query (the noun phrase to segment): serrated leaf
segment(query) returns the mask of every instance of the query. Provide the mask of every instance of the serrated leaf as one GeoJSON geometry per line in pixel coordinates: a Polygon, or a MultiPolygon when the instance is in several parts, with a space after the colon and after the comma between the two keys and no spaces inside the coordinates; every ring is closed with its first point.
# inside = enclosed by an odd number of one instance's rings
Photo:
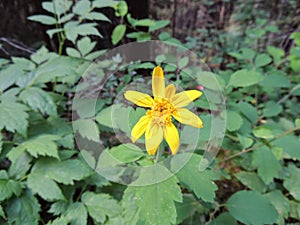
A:
{"type": "Polygon", "coordinates": [[[262,195],[256,192],[252,191],[239,191],[230,197],[226,204],[227,208],[232,216],[236,219],[247,225],[258,225],[271,224],[275,223],[278,217],[278,214],[274,206],[270,202],[269,200],[262,195]]]}
{"type": "Polygon", "coordinates": [[[56,19],[54,17],[43,15],[36,15],[28,17],[28,19],[34,21],[39,22],[46,25],[53,25],[57,23],[56,19]]]}
{"type": "Polygon", "coordinates": [[[39,211],[41,210],[38,201],[32,194],[28,189],[21,197],[17,198],[16,197],[12,199],[7,202],[6,210],[9,224],[22,225],[38,225],[39,220],[40,218],[39,211]]]}
{"type": "Polygon", "coordinates": [[[262,179],[266,185],[267,185],[274,180],[272,179],[277,176],[279,171],[281,170],[281,166],[271,150],[266,147],[262,147],[257,149],[253,152],[253,155],[252,164],[257,167],[258,171],[258,174],[262,179]]]}
{"type": "Polygon", "coordinates": [[[74,202],[76,203],[72,203],[68,208],[65,214],[66,218],[71,222],[71,225],[85,225],[87,224],[87,220],[88,214],[87,216],[87,211],[83,203],[79,202],[74,202]]]}
{"type": "Polygon", "coordinates": [[[65,13],[70,9],[73,4],[73,2],[69,0],[56,0],[52,2],[51,1],[47,2],[42,2],[42,8],[49,12],[50,12],[59,16],[65,13]]]}
{"type": "Polygon", "coordinates": [[[70,184],[74,184],[74,181],[77,181],[89,176],[91,174],[92,170],[85,164],[81,161],[76,159],[71,159],[63,161],[55,160],[57,159],[45,158],[40,158],[32,168],[32,172],[41,173],[58,182],[61,183],[68,185],[70,184]]]}
{"type": "Polygon", "coordinates": [[[0,131],[4,128],[9,131],[14,132],[16,131],[25,136],[28,124],[27,120],[29,116],[26,111],[29,109],[24,105],[20,103],[14,102],[9,102],[5,101],[0,103],[0,131]]]}
{"type": "Polygon", "coordinates": [[[21,92],[20,96],[19,96],[23,102],[27,103],[33,110],[42,112],[43,114],[47,114],[53,116],[57,116],[57,112],[56,105],[52,98],[48,93],[41,89],[36,87],[30,87],[21,92]]]}
{"type": "Polygon", "coordinates": [[[254,63],[256,67],[262,67],[268,64],[272,61],[271,57],[267,54],[263,53],[265,54],[260,54],[256,56],[254,63]]]}
{"type": "Polygon", "coordinates": [[[46,177],[42,174],[38,173],[30,173],[27,180],[28,187],[33,191],[31,192],[36,193],[40,196],[47,201],[52,201],[57,200],[64,199],[64,197],[61,191],[61,190],[56,183],[52,180],[46,177]]]}
{"type": "Polygon", "coordinates": [[[120,25],[117,25],[114,29],[112,33],[112,37],[111,35],[113,45],[115,45],[119,43],[122,39],[126,31],[126,26],[122,24],[118,24],[120,25]]]}
{"type": "Polygon", "coordinates": [[[296,200],[300,201],[300,188],[299,190],[300,184],[300,169],[295,166],[296,165],[289,164],[288,169],[289,174],[288,175],[284,180],[284,181],[283,185],[296,200]]]}
{"type": "Polygon", "coordinates": [[[51,214],[58,216],[56,215],[60,215],[65,212],[66,212],[66,211],[68,207],[68,202],[64,201],[57,201],[52,204],[51,205],[49,210],[47,211],[51,213],[53,213],[51,214]]]}
{"type": "Polygon", "coordinates": [[[150,169],[141,171],[140,177],[134,182],[132,186],[128,186],[124,194],[124,199],[131,199],[133,204],[137,206],[139,210],[139,220],[147,223],[148,224],[159,224],[170,225],[176,223],[176,210],[174,202],[182,202],[182,196],[181,191],[177,183],[176,177],[172,176],[167,179],[161,180],[161,176],[165,174],[169,174],[164,167],[160,166],[154,166],[150,169]],[[154,184],[143,186],[134,186],[136,184],[145,184],[151,180],[154,184]],[[128,198],[128,196],[133,196],[133,198],[128,198]]]}
{"type": "Polygon", "coordinates": [[[235,173],[235,177],[242,183],[246,186],[255,191],[261,192],[261,193],[265,192],[267,188],[263,181],[261,179],[257,174],[253,172],[248,172],[242,171],[236,174],[235,173]]]}
{"type": "Polygon", "coordinates": [[[171,169],[175,172],[178,179],[182,184],[191,190],[195,193],[197,197],[207,202],[213,202],[215,197],[215,191],[218,189],[216,185],[213,181],[214,177],[212,176],[212,172],[207,170],[201,172],[199,168],[202,157],[195,154],[186,153],[184,154],[179,154],[174,157],[171,162],[171,169]]]}
{"type": "Polygon", "coordinates": [[[121,208],[118,204],[117,201],[107,194],[97,194],[90,192],[86,192],[82,195],[81,199],[83,203],[84,203],[88,210],[89,215],[93,218],[96,223],[103,223],[107,220],[107,216],[108,218],[112,218],[117,216],[121,214],[121,208]]]}
{"type": "Polygon", "coordinates": [[[10,166],[8,171],[9,177],[17,179],[21,179],[24,175],[25,176],[28,171],[31,167],[31,165],[30,163],[32,159],[26,152],[23,152],[20,157],[19,157],[14,161],[12,161],[12,163],[10,166]]]}
{"type": "Polygon", "coordinates": [[[253,85],[259,83],[263,78],[263,76],[258,72],[250,70],[244,69],[240,70],[239,70],[232,74],[229,83],[229,85],[231,85],[235,87],[245,87],[253,85]]]}
{"type": "Polygon", "coordinates": [[[18,196],[20,195],[22,190],[22,186],[20,182],[14,180],[4,179],[1,178],[0,181],[0,202],[6,199],[8,199],[14,195],[18,196]]]}
{"type": "Polygon", "coordinates": [[[227,130],[232,131],[230,132],[238,130],[242,125],[243,124],[243,120],[242,118],[237,112],[233,111],[227,111],[227,130]]]}
{"type": "Polygon", "coordinates": [[[277,104],[277,103],[273,101],[268,101],[270,102],[267,102],[263,110],[263,112],[264,116],[269,117],[271,117],[276,116],[282,112],[283,108],[280,104],[277,104]]]}
{"type": "Polygon", "coordinates": [[[72,122],[74,130],[74,131],[78,131],[81,136],[88,139],[93,141],[98,142],[100,141],[99,134],[100,136],[100,132],[98,127],[94,120],[90,119],[80,119],[72,122]]]}

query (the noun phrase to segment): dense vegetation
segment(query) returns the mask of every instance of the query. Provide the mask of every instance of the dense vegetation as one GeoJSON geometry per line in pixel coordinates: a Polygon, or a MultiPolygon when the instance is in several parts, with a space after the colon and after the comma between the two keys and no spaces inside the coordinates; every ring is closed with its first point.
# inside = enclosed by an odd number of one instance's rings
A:
{"type": "Polygon", "coordinates": [[[1,38],[1,50],[6,56],[0,60],[0,224],[29,225],[42,224],[55,225],[116,224],[154,224],[158,225],[179,224],[192,224],[229,225],[300,224],[300,57],[299,2],[290,0],[275,4],[250,0],[244,1],[181,1],[197,9],[203,22],[189,31],[183,17],[175,17],[180,14],[180,1],[176,1],[172,19],[159,1],[150,1],[156,12],[150,18],[139,19],[132,16],[125,1],[100,0],[53,0],[40,3],[44,13],[28,17],[29,22],[42,24],[48,36],[50,45],[39,45],[38,49],[33,50],[1,38]],[[148,155],[142,142],[133,145],[130,140],[131,128],[146,111],[126,101],[123,96],[125,90],[134,88],[144,92],[151,89],[151,73],[156,64],[164,68],[166,82],[176,84],[180,90],[197,89],[204,93],[191,108],[203,121],[203,129],[193,130],[186,126],[180,126],[181,146],[177,155],[172,156],[165,141],[155,156],[148,155]],[[145,52],[152,61],[138,60],[131,62],[139,52],[130,51],[123,55],[122,44],[138,42],[136,46],[151,40],[155,40],[145,52]],[[4,44],[10,43],[30,56],[10,56],[4,44]],[[108,24],[113,27],[108,39],[103,33],[108,24]],[[199,168],[204,159],[208,160],[210,167],[199,168]],[[174,52],[160,48],[162,44],[174,48],[174,52]],[[106,49],[97,48],[101,42],[109,43],[106,49]],[[156,42],[157,48],[151,49],[156,42]],[[209,72],[204,63],[212,70],[209,72]]]}

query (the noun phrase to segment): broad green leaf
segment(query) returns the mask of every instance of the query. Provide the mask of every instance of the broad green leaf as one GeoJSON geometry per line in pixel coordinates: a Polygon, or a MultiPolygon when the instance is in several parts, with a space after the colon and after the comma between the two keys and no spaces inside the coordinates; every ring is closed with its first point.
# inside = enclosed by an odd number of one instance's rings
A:
{"type": "Polygon", "coordinates": [[[77,120],[72,122],[73,124],[74,131],[77,131],[83,137],[93,141],[98,142],[100,141],[99,134],[100,136],[100,132],[98,127],[94,120],[90,119],[79,119],[77,120]]]}
{"type": "Polygon", "coordinates": [[[236,219],[247,225],[258,225],[271,224],[275,223],[278,217],[278,214],[275,208],[267,198],[257,192],[253,191],[239,191],[230,197],[226,204],[226,206],[232,216],[236,219]]]}
{"type": "Polygon", "coordinates": [[[267,126],[261,125],[263,126],[259,126],[253,129],[253,132],[254,136],[259,138],[268,139],[273,138],[275,136],[273,131],[272,128],[271,128],[267,126]]]}
{"type": "Polygon", "coordinates": [[[169,25],[170,21],[168,20],[161,20],[157,21],[154,21],[155,23],[149,27],[149,32],[153,32],[154,31],[162,28],[168,25],[169,25]]]}
{"type": "Polygon", "coordinates": [[[295,121],[295,125],[296,127],[300,127],[300,118],[297,118],[295,121]]]}
{"type": "Polygon", "coordinates": [[[241,171],[237,173],[236,172],[235,176],[238,180],[246,186],[255,191],[261,192],[261,193],[265,192],[267,188],[263,181],[261,179],[256,173],[252,172],[249,172],[241,171]]]}
{"type": "Polygon", "coordinates": [[[272,56],[275,64],[279,62],[284,56],[285,54],[284,50],[281,49],[273,46],[268,46],[267,49],[268,53],[272,56]]]}
{"type": "Polygon", "coordinates": [[[22,186],[20,182],[13,180],[9,180],[8,178],[4,179],[5,178],[0,178],[0,202],[6,199],[8,199],[13,196],[13,195],[18,196],[20,195],[22,190],[22,186]]]}
{"type": "Polygon", "coordinates": [[[8,201],[6,207],[7,216],[9,224],[20,225],[38,225],[40,217],[39,212],[41,209],[37,199],[35,198],[29,190],[26,190],[22,196],[17,198],[17,197],[14,198],[8,201]]]}
{"type": "Polygon", "coordinates": [[[102,21],[111,22],[111,21],[107,16],[102,13],[98,12],[91,12],[85,16],[86,19],[93,20],[97,20],[102,21]]]}
{"type": "Polygon", "coordinates": [[[299,190],[300,184],[300,169],[295,166],[296,165],[290,164],[289,163],[288,170],[289,174],[288,175],[284,180],[284,181],[283,185],[296,200],[300,201],[300,188],[299,190]]]}
{"type": "Polygon", "coordinates": [[[122,203],[123,215],[123,221],[124,225],[126,224],[130,225],[129,224],[135,225],[138,224],[139,218],[139,212],[140,212],[138,207],[135,203],[135,193],[131,191],[130,193],[128,192],[124,193],[121,203],[122,203]]]}
{"type": "Polygon", "coordinates": [[[81,202],[75,202],[70,205],[65,213],[65,217],[71,222],[70,225],[86,225],[87,223],[88,216],[87,214],[87,210],[83,203],[81,202]]]}
{"type": "Polygon", "coordinates": [[[300,150],[299,152],[300,141],[297,137],[293,135],[289,135],[278,139],[273,142],[274,145],[282,148],[285,154],[285,158],[294,158],[300,160],[300,150]]]}
{"type": "Polygon", "coordinates": [[[61,137],[54,135],[49,135],[45,134],[35,137],[34,137],[24,142],[18,146],[12,149],[7,155],[10,160],[14,162],[24,151],[26,151],[31,155],[34,157],[43,156],[49,156],[57,158],[59,158],[58,153],[58,145],[54,142],[60,138],[61,137]]]}
{"type": "Polygon", "coordinates": [[[227,130],[233,132],[231,131],[235,131],[237,130],[241,127],[243,123],[243,119],[242,118],[237,112],[233,111],[227,111],[227,130]]]}
{"type": "Polygon", "coordinates": [[[259,175],[266,185],[267,185],[274,180],[272,179],[277,176],[279,171],[281,170],[281,166],[271,150],[266,147],[262,147],[257,149],[253,152],[253,155],[252,164],[257,167],[258,171],[258,175],[259,175]]]}
{"type": "Polygon", "coordinates": [[[20,96],[21,100],[29,105],[33,110],[42,112],[42,114],[47,114],[53,116],[57,116],[57,112],[56,105],[51,96],[45,91],[39,88],[35,87],[30,87],[21,92],[20,96]]]}
{"type": "Polygon", "coordinates": [[[112,37],[111,35],[113,45],[115,45],[119,43],[123,37],[126,31],[126,25],[120,24],[118,25],[117,25],[114,29],[112,33],[112,37]]]}
{"type": "Polygon", "coordinates": [[[132,184],[132,186],[128,186],[124,194],[124,199],[131,199],[134,204],[139,208],[139,219],[141,222],[143,221],[148,224],[159,224],[170,225],[176,223],[176,213],[175,202],[182,202],[182,196],[180,188],[177,184],[178,180],[173,176],[167,179],[161,180],[161,178],[165,173],[169,174],[170,172],[167,173],[165,168],[161,166],[154,166],[150,169],[141,171],[140,177],[132,184]],[[136,184],[142,184],[150,181],[153,181],[153,184],[149,185],[141,186],[134,186],[136,184]],[[127,198],[127,196],[135,196],[132,198],[127,198]]]}
{"type": "Polygon", "coordinates": [[[28,186],[31,189],[33,193],[37,193],[40,196],[47,201],[52,201],[57,200],[64,199],[64,197],[61,191],[61,190],[55,182],[47,177],[40,173],[30,173],[27,180],[28,186]]]}
{"type": "Polygon", "coordinates": [[[84,56],[91,52],[94,48],[96,44],[96,42],[91,42],[91,39],[88,37],[84,37],[78,41],[77,44],[78,49],[83,56],[84,56]]]}
{"type": "Polygon", "coordinates": [[[110,154],[115,158],[123,163],[128,163],[133,162],[139,159],[144,156],[145,156],[144,152],[138,147],[136,145],[130,144],[121,144],[116,147],[112,147],[109,151],[109,155],[110,154]]]}
{"type": "Polygon", "coordinates": [[[264,116],[269,117],[271,117],[276,116],[282,112],[283,108],[280,104],[277,104],[277,103],[273,101],[268,101],[270,102],[267,102],[263,110],[263,112],[264,116]]]}
{"type": "Polygon", "coordinates": [[[203,71],[201,71],[197,73],[197,82],[203,86],[205,88],[211,89],[214,90],[220,90],[220,84],[224,83],[224,82],[221,77],[211,72],[203,71]]]}
{"type": "Polygon", "coordinates": [[[90,12],[91,6],[91,2],[88,0],[81,0],[77,2],[73,8],[73,13],[77,14],[78,15],[84,15],[88,14],[89,10],[90,12]]]}
{"type": "Polygon", "coordinates": [[[24,136],[26,135],[27,125],[28,127],[28,122],[27,120],[29,116],[26,111],[29,109],[24,105],[20,103],[14,102],[10,102],[6,101],[0,103],[0,131],[4,128],[9,131],[14,132],[18,132],[24,136]]]}
{"type": "Polygon", "coordinates": [[[255,61],[254,60],[255,67],[262,67],[268,64],[272,61],[271,57],[267,54],[263,53],[265,54],[260,54],[256,56],[255,61]]]}
{"type": "Polygon", "coordinates": [[[5,220],[6,218],[6,217],[3,209],[1,205],[0,206],[0,217],[4,218],[5,220]]]}
{"type": "Polygon", "coordinates": [[[231,214],[227,212],[220,214],[216,219],[212,221],[209,225],[237,225],[237,222],[231,214]]]}
{"type": "Polygon", "coordinates": [[[238,59],[243,60],[252,60],[254,57],[256,53],[254,50],[247,48],[242,48],[241,51],[241,53],[234,52],[230,52],[229,55],[238,59]]]}
{"type": "Polygon", "coordinates": [[[110,218],[116,217],[121,214],[121,208],[118,204],[116,200],[113,199],[110,195],[106,194],[96,194],[92,192],[86,192],[82,195],[81,199],[84,204],[87,208],[89,215],[93,218],[96,223],[104,223],[107,219],[107,217],[110,218]]]}
{"type": "Polygon", "coordinates": [[[80,58],[81,56],[80,52],[77,50],[73,48],[69,47],[67,47],[66,50],[67,55],[70,56],[80,58]]]}
{"type": "Polygon", "coordinates": [[[280,215],[284,217],[284,218],[288,218],[290,210],[290,208],[289,199],[285,196],[284,196],[280,190],[275,190],[271,192],[270,192],[265,195],[269,200],[275,207],[280,215]]]}
{"type": "Polygon", "coordinates": [[[232,74],[229,83],[229,85],[231,85],[235,87],[245,87],[253,85],[259,83],[263,78],[263,76],[258,72],[250,70],[244,69],[240,70],[239,70],[232,74]]]}
{"type": "Polygon", "coordinates": [[[206,170],[204,171],[200,171],[200,162],[203,158],[201,156],[194,154],[186,153],[184,154],[179,154],[174,157],[171,162],[171,169],[175,172],[178,179],[182,184],[191,190],[195,193],[197,197],[207,202],[213,202],[215,197],[215,191],[218,189],[216,184],[213,182],[214,178],[211,171],[206,170]]]}
{"type": "Polygon", "coordinates": [[[39,22],[46,25],[53,25],[57,23],[56,19],[54,17],[43,15],[36,15],[28,17],[28,19],[34,21],[39,22]]]}
{"type": "Polygon", "coordinates": [[[126,2],[127,1],[120,1],[116,7],[115,9],[116,9],[115,15],[116,14],[117,16],[124,17],[128,12],[128,6],[126,2]]]}
{"type": "Polygon", "coordinates": [[[50,158],[40,158],[35,164],[32,169],[32,172],[41,173],[58,182],[67,185],[74,184],[74,181],[77,181],[89,176],[91,173],[91,169],[85,164],[81,161],[77,159],[71,159],[63,161],[60,161],[56,159],[50,158]]]}
{"type": "Polygon", "coordinates": [[[242,102],[242,101],[238,103],[237,106],[241,113],[253,123],[256,123],[257,119],[259,118],[258,113],[256,108],[250,104],[246,102],[242,102]]]}
{"type": "Polygon", "coordinates": [[[274,88],[285,87],[290,87],[291,85],[290,81],[284,76],[277,74],[272,74],[270,75],[265,77],[260,83],[261,86],[264,87],[270,87],[274,88]]]}
{"type": "Polygon", "coordinates": [[[68,202],[67,202],[64,200],[60,200],[58,201],[57,201],[51,204],[50,209],[47,211],[50,213],[57,216],[58,215],[60,215],[67,211],[68,206],[68,202]]]}

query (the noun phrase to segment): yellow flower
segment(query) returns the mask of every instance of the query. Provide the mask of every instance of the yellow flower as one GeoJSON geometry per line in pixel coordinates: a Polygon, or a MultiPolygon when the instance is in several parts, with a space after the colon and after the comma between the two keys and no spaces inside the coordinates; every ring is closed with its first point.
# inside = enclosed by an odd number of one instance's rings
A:
{"type": "Polygon", "coordinates": [[[158,148],[164,138],[168,144],[173,155],[177,153],[179,145],[179,135],[177,129],[172,122],[172,116],[179,122],[198,128],[202,128],[202,122],[200,118],[189,110],[184,107],[190,104],[194,100],[202,95],[202,92],[195,90],[184,91],[176,94],[176,88],[172,83],[165,88],[164,75],[161,67],[158,66],[154,68],[152,78],[152,90],[154,98],[147,94],[136,91],[129,90],[125,92],[124,97],[137,105],[142,107],[149,108],[144,116],[142,116],[132,129],[131,135],[132,143],[136,142],[145,132],[145,143],[147,151],[149,155],[154,155],[158,148]]]}

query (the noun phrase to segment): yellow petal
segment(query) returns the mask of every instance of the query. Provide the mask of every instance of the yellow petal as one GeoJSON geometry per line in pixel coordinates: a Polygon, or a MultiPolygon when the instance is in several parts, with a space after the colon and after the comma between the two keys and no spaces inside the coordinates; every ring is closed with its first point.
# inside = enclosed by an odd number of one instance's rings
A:
{"type": "Polygon", "coordinates": [[[193,113],[189,110],[185,108],[181,108],[176,110],[178,111],[173,114],[173,115],[175,119],[184,124],[192,126],[197,128],[201,128],[203,127],[203,123],[201,119],[195,114],[193,113]]]}
{"type": "Polygon", "coordinates": [[[175,94],[176,90],[175,86],[172,84],[168,85],[165,89],[165,97],[169,99],[173,98],[175,94]]]}
{"type": "Polygon", "coordinates": [[[148,152],[148,154],[153,155],[156,153],[158,147],[161,143],[163,139],[163,132],[162,128],[158,124],[152,123],[147,127],[145,135],[146,149],[148,152]]]}
{"type": "Polygon", "coordinates": [[[169,123],[168,122],[164,128],[164,137],[168,144],[170,148],[173,155],[175,155],[177,153],[179,145],[179,136],[177,128],[176,128],[172,122],[169,123]]]}
{"type": "Polygon", "coordinates": [[[188,105],[194,100],[202,95],[202,92],[195,90],[191,90],[187,91],[184,91],[179,93],[174,96],[171,102],[175,107],[176,108],[180,108],[184,107],[188,105]]]}
{"type": "Polygon", "coordinates": [[[153,106],[154,101],[152,97],[150,95],[142,93],[141,92],[128,90],[128,91],[125,92],[124,97],[128,100],[139,106],[144,107],[149,107],[149,108],[153,106]]]}
{"type": "Polygon", "coordinates": [[[165,93],[165,89],[164,74],[162,68],[159,66],[158,66],[154,68],[152,78],[152,88],[153,96],[156,97],[164,97],[165,93]]]}
{"type": "Polygon", "coordinates": [[[150,121],[150,120],[149,116],[145,115],[144,117],[143,115],[135,125],[132,130],[131,134],[131,138],[133,143],[135,142],[144,134],[147,127],[150,121]]]}

